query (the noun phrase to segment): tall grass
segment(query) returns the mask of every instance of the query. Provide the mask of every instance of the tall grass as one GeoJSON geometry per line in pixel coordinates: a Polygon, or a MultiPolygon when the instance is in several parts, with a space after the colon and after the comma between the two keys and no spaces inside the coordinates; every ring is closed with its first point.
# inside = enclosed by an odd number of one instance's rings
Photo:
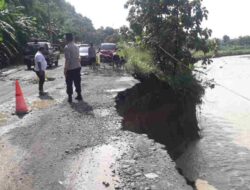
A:
{"type": "Polygon", "coordinates": [[[125,65],[126,70],[130,73],[133,74],[138,74],[149,75],[153,73],[156,73],[158,69],[157,68],[153,63],[153,58],[152,53],[148,50],[142,48],[132,47],[123,47],[119,54],[124,57],[127,61],[125,65]]]}

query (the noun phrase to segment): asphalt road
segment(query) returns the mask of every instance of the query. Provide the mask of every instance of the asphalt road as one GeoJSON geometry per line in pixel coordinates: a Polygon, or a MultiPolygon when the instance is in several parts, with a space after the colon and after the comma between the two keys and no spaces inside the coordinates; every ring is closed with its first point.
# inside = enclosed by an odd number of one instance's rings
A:
{"type": "Polygon", "coordinates": [[[37,79],[34,72],[25,70],[25,66],[17,66],[0,71],[0,190],[91,190],[114,189],[137,189],[148,190],[152,189],[181,190],[192,189],[176,171],[175,164],[170,158],[163,146],[150,139],[145,135],[141,135],[121,130],[121,118],[115,110],[115,98],[117,93],[133,86],[137,81],[123,71],[114,71],[108,67],[94,71],[86,67],[82,68],[82,85],[84,102],[74,101],[71,105],[67,101],[63,71],[63,57],[59,63],[59,67],[47,70],[47,80],[45,84],[45,89],[49,94],[44,97],[39,97],[37,79]],[[17,78],[20,82],[27,104],[33,110],[22,118],[12,114],[15,112],[15,88],[14,83],[17,78]]]}

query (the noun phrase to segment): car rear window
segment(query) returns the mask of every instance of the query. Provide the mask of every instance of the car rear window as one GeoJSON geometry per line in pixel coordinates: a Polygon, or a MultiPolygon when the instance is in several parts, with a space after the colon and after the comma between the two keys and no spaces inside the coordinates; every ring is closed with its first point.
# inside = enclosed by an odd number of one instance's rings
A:
{"type": "Polygon", "coordinates": [[[88,53],[88,51],[89,47],[80,47],[79,50],[80,53],[88,53]]]}
{"type": "Polygon", "coordinates": [[[114,44],[101,44],[101,50],[115,50],[116,49],[116,45],[114,44]]]}
{"type": "Polygon", "coordinates": [[[39,47],[44,47],[46,51],[47,50],[49,49],[47,48],[51,48],[51,45],[48,43],[29,43],[25,46],[24,50],[25,54],[34,54],[38,51],[39,47]]]}
{"type": "Polygon", "coordinates": [[[35,54],[38,50],[40,46],[38,45],[40,44],[31,44],[33,45],[29,44],[27,45],[26,45],[25,49],[25,53],[28,54],[35,54]]]}

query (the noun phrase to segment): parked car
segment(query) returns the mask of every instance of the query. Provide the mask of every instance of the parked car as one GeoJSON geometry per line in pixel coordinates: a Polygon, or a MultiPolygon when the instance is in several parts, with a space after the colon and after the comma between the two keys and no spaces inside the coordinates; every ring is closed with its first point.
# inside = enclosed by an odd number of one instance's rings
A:
{"type": "Polygon", "coordinates": [[[47,41],[33,41],[27,43],[24,49],[24,62],[27,66],[28,70],[30,70],[33,65],[34,67],[34,57],[40,46],[45,48],[45,55],[44,55],[48,65],[50,68],[53,64],[56,66],[58,66],[58,61],[60,57],[60,52],[58,48],[59,47],[52,47],[51,43],[50,43],[47,41]]]}
{"type": "Polygon", "coordinates": [[[80,46],[79,49],[80,57],[81,65],[84,66],[91,64],[89,62],[89,57],[88,52],[89,46],[80,46]]]}
{"type": "Polygon", "coordinates": [[[112,62],[113,58],[113,57],[116,53],[117,49],[117,47],[115,43],[102,43],[99,49],[100,61],[105,63],[108,62],[108,63],[112,62]]]}
{"type": "Polygon", "coordinates": [[[76,46],[80,47],[78,48],[83,47],[89,47],[89,44],[76,43],[76,46]]]}

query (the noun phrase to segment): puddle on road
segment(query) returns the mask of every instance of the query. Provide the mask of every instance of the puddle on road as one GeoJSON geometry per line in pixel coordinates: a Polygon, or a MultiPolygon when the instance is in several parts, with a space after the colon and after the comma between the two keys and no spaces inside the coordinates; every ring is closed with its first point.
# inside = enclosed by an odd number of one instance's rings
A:
{"type": "Polygon", "coordinates": [[[116,88],[118,89],[114,89],[106,90],[106,92],[112,93],[116,93],[126,90],[128,88],[116,88]]]}
{"type": "Polygon", "coordinates": [[[46,81],[55,81],[56,79],[57,78],[50,77],[46,77],[46,81]]]}
{"type": "Polygon", "coordinates": [[[20,69],[10,69],[6,71],[3,71],[1,74],[1,75],[6,76],[16,72],[20,71],[20,69]]]}
{"type": "Polygon", "coordinates": [[[6,123],[7,122],[7,118],[8,118],[6,114],[4,113],[0,113],[0,126],[6,123]]]}
{"type": "Polygon", "coordinates": [[[217,190],[217,189],[210,185],[209,184],[207,181],[202,180],[198,179],[198,181],[197,179],[195,185],[197,189],[198,190],[217,190]]]}
{"type": "Polygon", "coordinates": [[[122,77],[119,79],[115,81],[120,82],[128,82],[136,80],[132,77],[122,77]]]}
{"type": "Polygon", "coordinates": [[[37,101],[33,101],[31,106],[33,110],[34,109],[45,109],[50,107],[56,104],[57,102],[54,100],[35,100],[37,101]]]}
{"type": "Polygon", "coordinates": [[[59,181],[60,184],[64,185],[66,189],[83,190],[93,189],[104,190],[113,190],[119,186],[120,180],[116,173],[117,169],[116,160],[120,158],[124,150],[121,150],[121,146],[104,145],[102,146],[93,148],[85,149],[85,151],[79,154],[72,158],[73,162],[70,165],[70,169],[67,171],[65,176],[66,180],[62,182],[59,181]]]}

